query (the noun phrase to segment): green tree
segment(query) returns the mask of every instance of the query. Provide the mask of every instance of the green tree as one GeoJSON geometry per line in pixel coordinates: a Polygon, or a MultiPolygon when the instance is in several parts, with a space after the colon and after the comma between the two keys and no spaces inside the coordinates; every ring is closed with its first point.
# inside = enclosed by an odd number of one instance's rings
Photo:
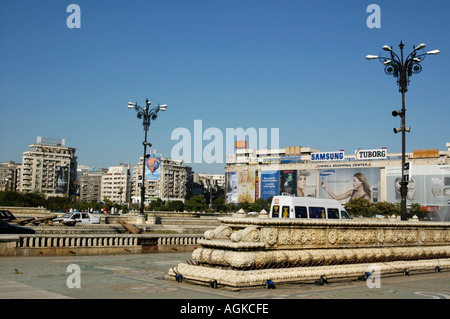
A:
{"type": "Polygon", "coordinates": [[[353,217],[370,217],[371,213],[370,208],[370,203],[368,200],[360,198],[356,198],[351,200],[345,204],[345,208],[348,213],[353,217]]]}
{"type": "Polygon", "coordinates": [[[219,212],[225,212],[227,210],[227,206],[226,206],[224,198],[219,197],[214,200],[212,206],[214,211],[219,212]]]}
{"type": "Polygon", "coordinates": [[[264,199],[260,198],[250,205],[251,212],[252,211],[259,213],[262,209],[266,210],[268,213],[270,209],[270,205],[264,199]]]}
{"type": "Polygon", "coordinates": [[[204,211],[207,209],[205,202],[204,204],[203,196],[193,195],[186,203],[186,210],[191,211],[198,211],[196,212],[204,211]]]}
{"type": "Polygon", "coordinates": [[[179,212],[183,211],[185,205],[184,204],[182,201],[176,201],[178,200],[171,201],[169,200],[167,204],[167,209],[168,211],[179,212]]]}

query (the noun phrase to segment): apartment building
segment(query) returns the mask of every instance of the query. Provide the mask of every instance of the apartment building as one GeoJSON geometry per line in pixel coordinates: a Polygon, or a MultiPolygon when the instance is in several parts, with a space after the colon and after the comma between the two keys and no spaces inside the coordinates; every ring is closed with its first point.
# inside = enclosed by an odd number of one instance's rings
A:
{"type": "Polygon", "coordinates": [[[76,179],[77,159],[75,155],[76,148],[66,147],[64,139],[38,137],[36,144],[29,145],[29,151],[23,152],[23,159],[21,169],[19,191],[26,192],[40,192],[46,195],[54,195],[58,196],[71,195],[75,195],[76,191],[75,184],[76,179]]]}
{"type": "Polygon", "coordinates": [[[18,190],[18,187],[20,183],[19,177],[21,164],[13,161],[3,162],[0,166],[0,191],[14,191],[18,190]]]}
{"type": "MultiPolygon", "coordinates": [[[[183,161],[179,160],[175,160],[168,158],[160,157],[156,157],[160,163],[158,168],[151,177],[147,176],[145,180],[145,197],[147,201],[157,198],[161,198],[163,200],[172,200],[170,199],[184,200],[187,194],[189,194],[193,178],[192,168],[184,165],[183,161]]],[[[132,199],[132,203],[140,203],[141,197],[142,175],[142,167],[143,163],[142,156],[139,160],[138,164],[133,167],[133,176],[132,199]]]]}
{"type": "Polygon", "coordinates": [[[105,201],[106,198],[113,202],[120,204],[128,203],[130,201],[131,191],[131,183],[130,164],[120,164],[118,165],[109,167],[106,173],[101,176],[101,190],[100,195],[101,201],[105,201]]]}
{"type": "Polygon", "coordinates": [[[102,177],[109,172],[107,169],[98,169],[90,168],[83,171],[80,177],[79,186],[79,195],[81,200],[92,201],[102,201],[101,194],[102,177]]]}

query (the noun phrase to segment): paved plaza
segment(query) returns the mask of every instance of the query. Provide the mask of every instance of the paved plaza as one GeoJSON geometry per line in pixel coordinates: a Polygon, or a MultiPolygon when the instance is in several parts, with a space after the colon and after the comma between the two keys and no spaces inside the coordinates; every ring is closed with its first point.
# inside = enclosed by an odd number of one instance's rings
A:
{"type": "Polygon", "coordinates": [[[49,257],[0,257],[0,299],[24,299],[28,298],[57,299],[67,298],[82,299],[223,299],[450,299],[450,270],[444,270],[439,273],[413,274],[406,276],[381,277],[381,288],[368,288],[365,282],[354,280],[335,282],[331,280],[328,285],[320,286],[311,283],[282,285],[277,285],[276,289],[254,288],[234,291],[221,287],[214,289],[210,287],[164,279],[169,269],[191,258],[191,253],[160,253],[152,254],[105,256],[71,256],[49,257]],[[69,288],[68,284],[75,282],[69,278],[74,272],[69,265],[78,266],[80,287],[69,288]]]}

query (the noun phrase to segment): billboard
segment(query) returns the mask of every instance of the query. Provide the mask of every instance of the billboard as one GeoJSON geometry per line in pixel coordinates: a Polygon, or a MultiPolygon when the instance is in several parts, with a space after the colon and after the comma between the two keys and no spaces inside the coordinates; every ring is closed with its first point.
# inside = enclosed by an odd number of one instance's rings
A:
{"type": "MultiPolygon", "coordinates": [[[[441,165],[419,166],[411,165],[410,170],[407,197],[407,204],[418,203],[425,205],[436,205],[441,206],[450,204],[450,165],[441,165]]],[[[401,167],[386,167],[386,201],[394,203],[399,203],[401,200],[400,188],[401,174],[401,167]]]]}
{"type": "Polygon", "coordinates": [[[358,160],[363,160],[382,159],[387,159],[387,149],[382,149],[366,150],[362,150],[358,149],[355,153],[355,159],[358,160]]]}
{"type": "Polygon", "coordinates": [[[343,204],[347,203],[349,200],[357,198],[362,198],[374,203],[380,201],[381,169],[369,167],[365,168],[362,167],[358,168],[330,169],[319,169],[319,175],[320,179],[319,184],[319,198],[333,198],[338,200],[343,204]]]}
{"type": "Polygon", "coordinates": [[[266,171],[262,170],[261,173],[260,183],[261,187],[260,198],[262,198],[265,200],[271,196],[275,196],[279,194],[279,171],[277,170],[268,170],[266,171]]]}
{"type": "Polygon", "coordinates": [[[237,172],[227,172],[226,175],[226,187],[225,191],[226,197],[226,203],[237,203],[237,191],[238,183],[237,172]]]}
{"type": "Polygon", "coordinates": [[[247,201],[247,202],[252,203],[255,201],[255,172],[253,171],[239,171],[238,175],[237,202],[239,203],[247,201]]]}
{"type": "Polygon", "coordinates": [[[336,152],[320,152],[312,153],[311,156],[311,161],[340,161],[344,160],[345,152],[343,151],[338,151],[336,152]]]}
{"type": "Polygon", "coordinates": [[[68,192],[69,171],[69,168],[66,166],[56,166],[56,182],[55,193],[60,194],[64,194],[68,192]]]}
{"type": "Polygon", "coordinates": [[[145,171],[145,180],[159,181],[160,180],[161,172],[161,156],[151,156],[146,160],[145,171]]]}

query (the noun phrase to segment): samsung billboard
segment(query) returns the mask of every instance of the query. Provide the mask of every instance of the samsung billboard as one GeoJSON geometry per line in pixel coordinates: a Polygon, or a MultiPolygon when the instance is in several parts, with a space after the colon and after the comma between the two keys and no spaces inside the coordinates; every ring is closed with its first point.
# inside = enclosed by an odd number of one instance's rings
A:
{"type": "Polygon", "coordinates": [[[339,161],[344,160],[345,152],[343,151],[339,151],[337,152],[324,152],[312,153],[311,156],[311,161],[339,161]]]}

